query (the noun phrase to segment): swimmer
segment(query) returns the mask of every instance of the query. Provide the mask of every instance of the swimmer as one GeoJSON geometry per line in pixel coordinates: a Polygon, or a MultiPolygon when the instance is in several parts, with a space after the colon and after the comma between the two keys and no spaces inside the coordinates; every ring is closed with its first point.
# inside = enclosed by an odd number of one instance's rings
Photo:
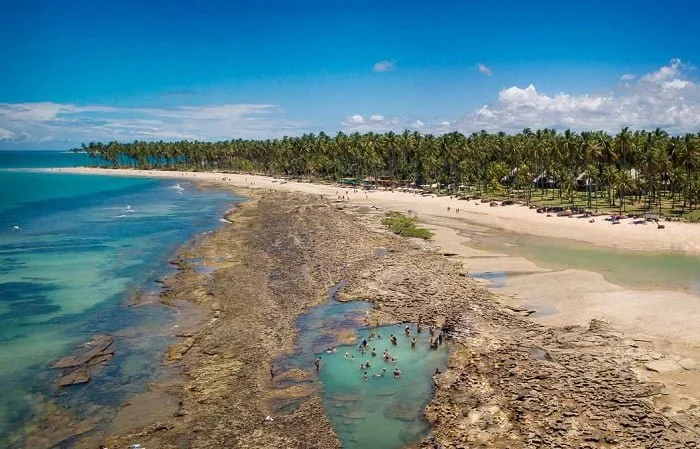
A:
{"type": "Polygon", "coordinates": [[[433,326],[431,324],[429,327],[429,332],[431,336],[434,335],[435,330],[433,326]]]}
{"type": "Polygon", "coordinates": [[[411,342],[411,347],[414,348],[416,347],[416,338],[414,337],[412,337],[411,342]]]}
{"type": "Polygon", "coordinates": [[[368,343],[366,338],[362,340],[362,345],[363,347],[367,347],[367,345],[368,343]]]}
{"type": "Polygon", "coordinates": [[[321,358],[320,356],[314,361],[315,366],[317,373],[320,369],[321,358]]]}
{"type": "Polygon", "coordinates": [[[350,356],[351,360],[355,360],[355,356],[351,354],[350,356]]]}
{"type": "Polygon", "coordinates": [[[381,334],[377,334],[377,338],[379,339],[383,338],[381,336],[381,334]]]}
{"type": "Polygon", "coordinates": [[[370,368],[370,363],[369,361],[365,361],[365,364],[366,368],[370,368]]]}
{"type": "Polygon", "coordinates": [[[381,372],[379,373],[374,374],[373,377],[382,377],[384,376],[386,372],[386,368],[383,368],[381,372]]]}
{"type": "Polygon", "coordinates": [[[438,336],[438,344],[441,345],[443,341],[443,334],[441,331],[438,336]]]}
{"type": "Polygon", "coordinates": [[[363,381],[365,381],[365,383],[368,379],[368,375],[366,371],[363,374],[363,381]]]}
{"type": "Polygon", "coordinates": [[[397,368],[396,367],[393,371],[394,378],[399,378],[401,375],[401,371],[397,368]]]}
{"type": "Polygon", "coordinates": [[[374,348],[372,348],[371,355],[371,356],[375,357],[377,355],[376,353],[376,349],[374,348]]]}
{"type": "Polygon", "coordinates": [[[344,355],[344,358],[347,359],[349,358],[350,354],[346,351],[344,355]]]}
{"type": "Polygon", "coordinates": [[[393,345],[397,345],[397,339],[393,334],[391,337],[391,342],[393,345]]]}
{"type": "Polygon", "coordinates": [[[409,326],[406,326],[404,331],[405,331],[406,336],[410,336],[410,330],[409,326]]]}
{"type": "Polygon", "coordinates": [[[434,375],[438,375],[442,373],[441,372],[438,367],[437,369],[436,367],[434,375]]]}

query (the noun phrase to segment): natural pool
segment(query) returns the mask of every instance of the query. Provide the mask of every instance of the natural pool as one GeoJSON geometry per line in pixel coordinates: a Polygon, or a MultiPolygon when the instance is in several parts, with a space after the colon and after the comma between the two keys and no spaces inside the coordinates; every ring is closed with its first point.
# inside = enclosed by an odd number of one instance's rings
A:
{"type": "Polygon", "coordinates": [[[297,368],[313,371],[315,358],[321,356],[319,375],[322,385],[321,394],[327,414],[344,449],[363,448],[390,449],[403,447],[425,436],[429,428],[423,417],[423,410],[433,396],[432,377],[436,369],[444,371],[449,351],[448,343],[444,343],[436,350],[429,348],[430,336],[427,327],[417,334],[415,324],[410,324],[411,337],[407,337],[404,332],[405,324],[368,328],[363,325],[363,318],[372,305],[364,302],[339,303],[333,297],[340,285],[331,290],[331,297],[327,303],[313,308],[298,319],[299,337],[298,352],[280,363],[282,369],[297,368]],[[346,339],[354,333],[358,343],[350,345],[337,345],[339,335],[346,339]],[[396,363],[384,362],[382,355],[385,349],[396,359],[396,363]],[[358,348],[361,341],[368,338],[367,352],[363,355],[358,348]],[[395,379],[392,373],[395,368],[401,369],[401,376],[395,379]],[[392,345],[390,339],[391,334],[397,336],[398,344],[392,345]],[[360,364],[370,361],[370,369],[361,369],[360,364]],[[416,337],[416,347],[411,347],[410,338],[416,337]],[[327,351],[337,344],[335,353],[327,351]],[[379,376],[383,368],[387,369],[385,375],[379,376]],[[376,356],[371,355],[371,348],[375,348],[376,356]],[[363,381],[364,371],[369,377],[363,381]],[[371,332],[376,337],[369,339],[371,332]]]}

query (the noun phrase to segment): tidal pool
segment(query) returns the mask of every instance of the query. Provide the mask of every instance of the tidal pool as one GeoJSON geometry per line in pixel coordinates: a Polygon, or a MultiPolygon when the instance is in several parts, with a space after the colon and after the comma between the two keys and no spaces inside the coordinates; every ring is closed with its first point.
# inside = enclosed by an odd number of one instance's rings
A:
{"type": "Polygon", "coordinates": [[[434,394],[432,377],[437,369],[444,371],[449,351],[449,343],[444,343],[436,350],[429,348],[430,337],[427,326],[418,334],[414,323],[368,328],[363,325],[363,318],[372,305],[364,302],[339,303],[333,297],[342,284],[331,290],[331,297],[327,303],[313,308],[298,319],[299,334],[298,353],[278,363],[283,369],[296,368],[313,371],[316,357],[321,357],[319,374],[323,404],[344,449],[365,448],[388,449],[400,448],[417,441],[428,433],[429,427],[423,416],[423,410],[434,394]],[[384,362],[382,355],[386,349],[397,362],[384,362]],[[358,347],[365,337],[368,341],[366,354],[362,354],[358,347]],[[353,337],[357,341],[353,344],[340,345],[338,341],[347,342],[353,337]],[[390,339],[392,334],[398,338],[398,345],[392,345],[390,339]],[[371,366],[362,370],[360,365],[368,360],[371,366]],[[395,379],[393,371],[397,367],[402,375],[395,379]],[[408,325],[412,336],[405,336],[404,328],[408,325]],[[416,337],[416,347],[411,347],[411,337],[416,337]],[[362,379],[366,371],[368,380],[362,379]],[[374,347],[376,356],[370,354],[374,347]],[[328,350],[334,346],[335,352],[328,350]]]}
{"type": "Polygon", "coordinates": [[[505,254],[509,256],[521,256],[544,268],[558,270],[573,268],[600,273],[609,281],[621,286],[634,289],[678,290],[700,295],[700,260],[699,256],[676,252],[658,252],[602,247],[579,241],[513,233],[497,228],[491,228],[464,220],[470,227],[459,230],[459,234],[472,239],[464,244],[471,248],[505,254]]]}

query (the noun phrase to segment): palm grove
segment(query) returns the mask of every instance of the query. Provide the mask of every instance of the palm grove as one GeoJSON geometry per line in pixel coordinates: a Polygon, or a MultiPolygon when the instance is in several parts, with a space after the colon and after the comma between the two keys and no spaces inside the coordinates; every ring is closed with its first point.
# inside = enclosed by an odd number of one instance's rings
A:
{"type": "Polygon", "coordinates": [[[349,178],[391,181],[396,186],[429,185],[454,192],[460,190],[484,197],[521,199],[530,202],[568,204],[598,209],[640,210],[696,217],[700,198],[700,133],[671,136],[661,129],[631,132],[627,127],[613,136],[601,131],[576,133],[569,130],[562,133],[551,129],[533,131],[527,128],[517,134],[479,132],[466,136],[458,131],[438,136],[416,132],[348,134],[341,132],[332,137],[324,133],[270,140],[232,140],[216,142],[183,141],[175,142],[91,143],[73,151],[86,151],[98,164],[129,168],[261,173],[267,175],[322,179],[336,181],[349,178]]]}

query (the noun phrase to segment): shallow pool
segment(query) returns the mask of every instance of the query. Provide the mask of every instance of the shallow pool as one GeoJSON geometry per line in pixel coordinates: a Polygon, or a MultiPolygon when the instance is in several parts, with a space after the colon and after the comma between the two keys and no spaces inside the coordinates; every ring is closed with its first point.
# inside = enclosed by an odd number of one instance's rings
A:
{"type": "Polygon", "coordinates": [[[282,367],[315,370],[314,359],[321,357],[319,376],[322,385],[321,394],[328,416],[345,449],[363,448],[389,449],[402,447],[418,440],[427,434],[429,429],[422,412],[434,394],[432,377],[437,369],[444,371],[449,351],[448,344],[444,343],[437,349],[430,349],[431,336],[427,327],[417,334],[415,324],[409,324],[411,335],[406,337],[405,330],[406,324],[368,328],[363,326],[363,318],[372,305],[362,302],[340,303],[331,298],[337,289],[333,289],[329,302],[312,309],[297,320],[300,331],[298,352],[280,363],[282,367]],[[385,362],[382,355],[386,349],[397,360],[385,362]],[[365,354],[360,353],[359,346],[363,339],[367,339],[367,349],[365,354]],[[355,344],[338,345],[338,341],[348,342],[354,336],[356,340],[355,344]],[[397,367],[401,372],[400,377],[394,377],[393,371],[397,367]],[[398,338],[394,346],[389,339],[392,334],[398,338]],[[361,368],[361,363],[370,362],[370,368],[361,368]],[[410,345],[413,337],[417,338],[415,346],[410,345]],[[376,355],[372,356],[372,348],[376,355]]]}

